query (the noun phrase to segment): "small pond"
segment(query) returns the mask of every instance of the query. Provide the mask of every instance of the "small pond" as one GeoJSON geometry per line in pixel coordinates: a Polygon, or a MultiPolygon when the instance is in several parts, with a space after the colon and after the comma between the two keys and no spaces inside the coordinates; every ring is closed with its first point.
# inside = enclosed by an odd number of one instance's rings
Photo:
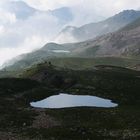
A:
{"type": "Polygon", "coordinates": [[[116,107],[119,105],[115,103],[114,103],[110,100],[101,98],[94,96],[80,95],[76,95],[64,94],[62,93],[58,95],[51,96],[43,100],[35,102],[31,102],[30,104],[32,107],[41,108],[62,108],[79,107],[100,107],[107,108],[116,107]]]}

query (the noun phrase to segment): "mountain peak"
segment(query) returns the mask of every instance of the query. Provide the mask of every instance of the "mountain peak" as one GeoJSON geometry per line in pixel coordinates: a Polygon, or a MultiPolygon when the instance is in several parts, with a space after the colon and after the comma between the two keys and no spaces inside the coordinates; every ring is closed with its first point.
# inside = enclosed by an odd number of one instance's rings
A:
{"type": "Polygon", "coordinates": [[[10,1],[10,4],[15,5],[21,6],[25,6],[28,7],[28,4],[23,1],[10,1]]]}
{"type": "Polygon", "coordinates": [[[38,11],[38,10],[30,6],[26,3],[22,1],[12,1],[8,3],[6,7],[8,10],[9,11],[15,14],[18,19],[25,19],[31,16],[36,12],[38,11]]]}
{"type": "Polygon", "coordinates": [[[67,31],[71,32],[75,30],[77,28],[73,26],[67,26],[61,31],[64,32],[69,32],[67,31]]]}
{"type": "Polygon", "coordinates": [[[140,11],[137,11],[132,9],[130,10],[124,10],[118,14],[116,15],[121,16],[133,16],[134,14],[134,16],[140,13],[140,11]]]}
{"type": "Polygon", "coordinates": [[[28,10],[26,9],[30,10],[33,9],[31,10],[36,10],[36,9],[28,5],[26,2],[22,1],[11,1],[8,3],[8,7],[11,8],[15,9],[19,9],[24,10],[22,9],[28,10]]]}
{"type": "Polygon", "coordinates": [[[121,12],[119,13],[134,13],[132,12],[136,13],[138,11],[131,9],[129,10],[124,10],[121,12]]]}
{"type": "Polygon", "coordinates": [[[53,16],[58,17],[63,21],[61,22],[65,22],[72,21],[73,17],[73,15],[70,8],[68,7],[62,7],[57,9],[51,10],[48,11],[53,15],[53,16]]]}
{"type": "Polygon", "coordinates": [[[124,21],[126,22],[130,21],[129,22],[133,21],[139,17],[140,17],[140,11],[132,10],[125,10],[121,12],[112,17],[112,19],[113,17],[115,21],[117,18],[118,21],[122,21],[122,19],[124,23],[124,21]]]}
{"type": "Polygon", "coordinates": [[[69,38],[69,42],[78,41],[84,41],[90,39],[96,38],[98,36],[116,31],[124,27],[130,23],[134,21],[139,18],[140,18],[140,11],[130,10],[125,10],[103,21],[95,23],[91,23],[84,25],[80,27],[76,27],[68,26],[64,28],[56,38],[57,42],[65,43],[66,42],[61,42],[61,40],[64,41],[63,38],[69,38]]]}

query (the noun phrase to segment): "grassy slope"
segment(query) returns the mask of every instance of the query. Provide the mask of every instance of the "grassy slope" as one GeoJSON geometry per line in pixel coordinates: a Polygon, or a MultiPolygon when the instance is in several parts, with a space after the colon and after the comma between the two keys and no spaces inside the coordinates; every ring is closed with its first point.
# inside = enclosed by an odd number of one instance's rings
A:
{"type": "MultiPolygon", "coordinates": [[[[132,58],[124,58],[108,57],[87,58],[73,57],[70,58],[68,57],[64,58],[56,58],[48,59],[45,61],[50,62],[57,67],[64,68],[72,69],[75,70],[79,70],[92,69],[97,65],[107,65],[118,66],[122,67],[135,68],[135,66],[140,64],[140,59],[132,58]]],[[[27,67],[29,68],[32,67],[32,65],[29,66],[24,66],[21,68],[17,67],[19,66],[12,68],[7,68],[9,69],[5,71],[5,69],[1,71],[0,72],[0,76],[1,78],[8,77],[19,77],[19,76],[27,67]]],[[[37,64],[33,65],[36,66],[36,65],[37,64]]]]}
{"type": "Polygon", "coordinates": [[[95,67],[93,66],[100,65],[110,65],[115,66],[126,67],[130,67],[130,68],[140,63],[140,59],[136,59],[124,58],[106,57],[102,57],[98,58],[64,58],[52,59],[48,60],[51,61],[53,65],[57,66],[58,67],[64,68],[75,69],[75,70],[77,69],[81,70],[79,69],[92,69],[95,67]]]}
{"type": "Polygon", "coordinates": [[[140,97],[139,93],[140,89],[139,85],[140,81],[138,77],[140,73],[135,71],[118,67],[104,66],[98,66],[96,70],[75,70],[61,69],[53,66],[49,66],[46,64],[39,64],[26,71],[23,76],[27,78],[35,79],[41,81],[41,83],[35,82],[31,80],[21,79],[0,79],[0,89],[6,93],[0,98],[0,132],[6,132],[7,136],[9,133],[14,135],[15,140],[31,138],[40,140],[47,139],[61,140],[65,139],[72,140],[74,139],[79,140],[96,139],[94,140],[103,139],[139,139],[140,135],[140,120],[139,118],[140,112],[139,108],[140,104],[140,97]],[[40,100],[49,96],[60,93],[58,92],[65,92],[73,94],[93,95],[111,99],[120,105],[116,108],[107,109],[101,108],[85,108],[83,107],[79,108],[59,109],[61,110],[53,109],[55,110],[46,109],[42,110],[30,108],[29,104],[30,102],[40,100]],[[39,125],[35,127],[32,126],[35,121],[39,125]],[[45,115],[41,118],[36,118],[43,114],[45,115]],[[47,71],[47,75],[45,78],[44,76],[47,71]],[[4,90],[9,89],[11,90],[4,90]]]}

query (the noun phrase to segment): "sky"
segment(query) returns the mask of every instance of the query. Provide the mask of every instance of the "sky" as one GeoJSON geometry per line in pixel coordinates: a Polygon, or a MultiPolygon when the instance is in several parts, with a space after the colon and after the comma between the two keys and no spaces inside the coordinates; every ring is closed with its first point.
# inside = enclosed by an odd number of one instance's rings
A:
{"type": "MultiPolygon", "coordinates": [[[[65,27],[69,25],[78,26],[84,25],[84,24],[92,22],[97,22],[114,15],[119,12],[123,10],[130,9],[136,9],[134,10],[140,9],[140,0],[76,0],[22,0],[29,5],[25,5],[19,5],[23,7],[24,14],[20,11],[21,13],[17,10],[22,8],[14,4],[15,9],[11,6],[14,6],[10,4],[10,0],[0,0],[0,66],[4,64],[8,60],[23,53],[26,53],[41,47],[48,42],[52,42],[59,32],[65,27]],[[68,10],[63,13],[63,16],[61,17],[53,16],[46,11],[50,10],[54,10],[58,8],[61,8],[66,6],[68,10]],[[62,20],[62,17],[66,17],[70,17],[71,16],[70,20],[62,20]],[[28,12],[29,8],[31,10],[28,12]],[[71,15],[69,12],[70,9],[71,15]],[[29,6],[31,7],[25,7],[29,6]]],[[[17,1],[22,1],[20,0],[14,0],[17,1]]]]}

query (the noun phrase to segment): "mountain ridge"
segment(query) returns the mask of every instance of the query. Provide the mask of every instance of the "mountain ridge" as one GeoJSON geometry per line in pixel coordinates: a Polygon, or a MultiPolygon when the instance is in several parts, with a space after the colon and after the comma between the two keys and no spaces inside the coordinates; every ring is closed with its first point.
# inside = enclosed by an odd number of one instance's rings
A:
{"type": "Polygon", "coordinates": [[[42,13],[50,15],[55,17],[63,21],[64,22],[68,22],[72,20],[73,18],[73,16],[70,8],[68,7],[62,7],[57,9],[42,11],[38,9],[32,7],[25,2],[23,1],[10,1],[8,4],[7,2],[6,9],[9,11],[15,14],[16,16],[16,18],[20,19],[25,20],[30,17],[36,14],[37,13],[42,13]],[[69,16],[69,20],[68,18],[69,16]]]}
{"type": "Polygon", "coordinates": [[[34,64],[40,63],[52,58],[59,58],[61,57],[65,59],[65,58],[70,57],[89,58],[104,57],[120,57],[126,59],[124,58],[140,59],[140,22],[139,25],[137,22],[140,18],[139,18],[125,27],[115,32],[100,36],[83,42],[77,43],[69,43],[61,44],[53,43],[49,43],[44,46],[40,49],[31,53],[26,54],[18,61],[13,65],[11,67],[17,68],[21,68],[28,67],[34,64]],[[130,28],[130,26],[132,27],[134,28],[130,28]]]}
{"type": "Polygon", "coordinates": [[[56,38],[56,42],[66,43],[65,42],[63,38],[70,42],[75,42],[84,41],[90,39],[92,39],[98,36],[102,36],[101,35],[116,31],[123,27],[132,22],[138,18],[140,17],[140,11],[130,10],[125,10],[115,15],[114,16],[107,19],[106,20],[95,23],[91,23],[84,25],[80,27],[68,26],[62,30],[56,38]]]}

